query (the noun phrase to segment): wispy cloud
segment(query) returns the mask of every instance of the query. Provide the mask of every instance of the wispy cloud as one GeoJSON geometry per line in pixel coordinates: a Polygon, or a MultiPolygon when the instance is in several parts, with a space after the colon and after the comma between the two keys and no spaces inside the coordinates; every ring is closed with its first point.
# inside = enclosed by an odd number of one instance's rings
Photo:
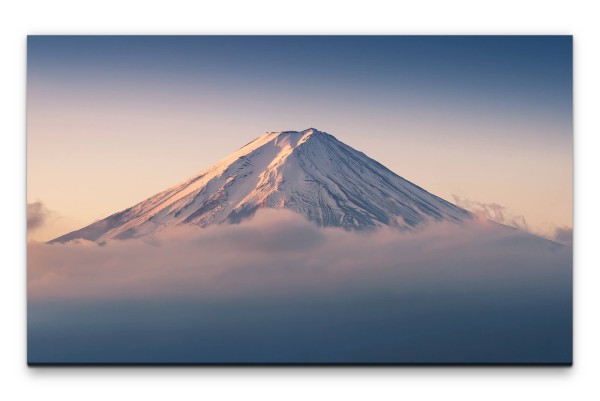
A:
{"type": "Polygon", "coordinates": [[[37,201],[35,202],[27,204],[27,231],[33,231],[41,227],[45,224],[53,212],[49,211],[41,201],[37,201]]]}
{"type": "Polygon", "coordinates": [[[511,211],[506,207],[495,202],[487,203],[466,199],[453,194],[455,204],[476,214],[479,216],[507,225],[527,231],[531,231],[524,216],[511,211]]]}
{"type": "Polygon", "coordinates": [[[565,244],[572,244],[573,240],[573,229],[565,226],[566,227],[560,227],[556,228],[554,234],[553,239],[557,241],[558,242],[565,244]]]}
{"type": "Polygon", "coordinates": [[[541,226],[531,226],[527,221],[524,215],[519,214],[500,204],[493,202],[487,203],[466,199],[453,194],[455,204],[468,210],[474,213],[481,218],[488,219],[506,225],[520,229],[531,233],[560,243],[569,245],[572,244],[573,231],[572,227],[562,226],[559,227],[551,223],[547,223],[541,226]]]}

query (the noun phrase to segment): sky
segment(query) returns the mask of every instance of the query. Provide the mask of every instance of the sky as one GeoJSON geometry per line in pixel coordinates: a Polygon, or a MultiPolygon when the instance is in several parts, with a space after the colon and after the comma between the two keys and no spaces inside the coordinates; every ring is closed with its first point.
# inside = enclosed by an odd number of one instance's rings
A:
{"type": "Polygon", "coordinates": [[[449,201],[503,211],[503,215],[522,219],[532,231],[543,233],[572,227],[572,38],[568,36],[488,37],[408,36],[328,37],[120,36],[29,36],[27,58],[27,200],[39,216],[29,238],[46,241],[124,209],[203,170],[264,132],[314,127],[369,155],[406,179],[449,201]]]}

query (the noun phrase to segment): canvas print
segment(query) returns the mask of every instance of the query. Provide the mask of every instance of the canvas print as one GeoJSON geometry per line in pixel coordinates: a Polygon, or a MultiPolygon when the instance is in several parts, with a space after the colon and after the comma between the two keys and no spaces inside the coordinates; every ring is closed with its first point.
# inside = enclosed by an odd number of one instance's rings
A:
{"type": "Polygon", "coordinates": [[[27,43],[27,335],[29,364],[545,364],[568,365],[572,362],[572,235],[573,219],[572,36],[29,36],[27,43]]]}

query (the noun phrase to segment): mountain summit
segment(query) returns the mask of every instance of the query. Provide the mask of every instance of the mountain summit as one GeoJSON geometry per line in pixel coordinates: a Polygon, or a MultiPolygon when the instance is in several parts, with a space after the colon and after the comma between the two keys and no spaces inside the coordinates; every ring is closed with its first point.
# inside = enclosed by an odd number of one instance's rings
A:
{"type": "Polygon", "coordinates": [[[364,154],[339,141],[333,136],[313,128],[300,131],[267,132],[197,175],[149,198],[140,203],[81,229],[57,238],[50,242],[64,242],[79,238],[99,242],[110,239],[124,239],[146,235],[178,225],[189,224],[203,227],[221,223],[238,223],[251,216],[260,208],[283,208],[291,210],[322,226],[342,227],[346,229],[364,229],[386,226],[409,229],[431,220],[459,222],[471,216],[469,212],[434,195],[404,179],[364,154]]]}

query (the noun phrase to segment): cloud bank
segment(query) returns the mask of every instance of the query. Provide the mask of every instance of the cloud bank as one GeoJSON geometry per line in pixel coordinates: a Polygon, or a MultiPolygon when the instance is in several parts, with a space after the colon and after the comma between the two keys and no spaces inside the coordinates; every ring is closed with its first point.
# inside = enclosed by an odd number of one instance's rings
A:
{"type": "Polygon", "coordinates": [[[373,233],[357,233],[334,229],[322,229],[288,211],[260,210],[248,223],[199,229],[187,227],[148,238],[109,242],[105,247],[86,241],[57,244],[29,243],[28,290],[30,310],[30,354],[39,361],[55,358],[72,361],[82,359],[164,362],[258,362],[334,362],[353,361],[372,362],[449,361],[461,357],[456,350],[461,348],[467,361],[508,359],[568,359],[570,354],[571,249],[482,219],[462,225],[439,223],[410,234],[383,229],[373,233]],[[134,353],[126,336],[117,334],[123,325],[138,334],[173,329],[174,333],[148,342],[146,352],[134,353]],[[52,332],[61,339],[72,337],[68,345],[83,344],[74,355],[52,343],[52,356],[47,338],[52,332]],[[80,331],[95,326],[96,342],[114,351],[97,354],[80,331]],[[164,345],[165,338],[178,338],[187,346],[164,345]],[[533,351],[519,348],[537,340],[539,345],[533,351]],[[540,345],[538,336],[545,332],[547,347],[540,345]],[[504,342],[489,350],[491,341],[504,342]],[[264,352],[253,351],[258,344],[264,352]],[[309,353],[298,355],[300,349],[309,353]]]}

